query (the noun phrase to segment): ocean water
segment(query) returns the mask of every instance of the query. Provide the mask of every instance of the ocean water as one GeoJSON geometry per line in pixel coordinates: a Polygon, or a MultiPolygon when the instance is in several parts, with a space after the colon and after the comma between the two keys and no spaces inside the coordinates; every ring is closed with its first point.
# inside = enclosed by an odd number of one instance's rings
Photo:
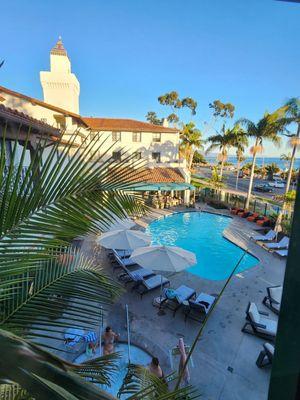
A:
{"type": "MultiPolygon", "coordinates": [[[[224,238],[222,234],[231,222],[231,218],[204,212],[184,212],[182,213],[176,213],[154,221],[148,225],[147,231],[152,237],[152,244],[177,246],[195,253],[197,260],[197,264],[187,269],[187,271],[198,276],[211,280],[225,280],[231,273],[245,251],[224,238]]],[[[246,253],[237,271],[237,273],[253,267],[259,263],[258,259],[247,253],[246,253]]]]}
{"type": "MultiPolygon", "coordinates": [[[[260,166],[267,165],[272,163],[276,163],[281,170],[286,170],[289,166],[289,164],[278,157],[257,157],[256,162],[257,165],[260,166]]],[[[210,156],[205,156],[206,160],[210,163],[214,165],[218,163],[216,155],[212,155],[210,156]]],[[[227,162],[234,163],[232,164],[236,165],[237,161],[235,156],[228,156],[227,162]]],[[[300,159],[298,158],[299,159],[295,159],[294,166],[294,168],[299,169],[300,167],[300,159]]],[[[248,157],[247,159],[240,164],[243,165],[249,162],[252,162],[252,158],[248,157]]]]}

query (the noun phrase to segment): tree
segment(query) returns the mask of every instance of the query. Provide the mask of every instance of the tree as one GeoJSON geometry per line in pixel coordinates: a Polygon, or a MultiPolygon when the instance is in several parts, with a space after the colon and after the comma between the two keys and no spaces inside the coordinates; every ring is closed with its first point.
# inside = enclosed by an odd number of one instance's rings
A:
{"type": "Polygon", "coordinates": [[[149,111],[146,115],[146,120],[150,123],[156,125],[162,125],[162,120],[158,118],[157,114],[155,112],[151,111],[149,111]]]}
{"type": "Polygon", "coordinates": [[[231,145],[236,149],[237,163],[236,184],[236,191],[238,188],[238,182],[241,162],[245,159],[244,157],[245,147],[248,146],[248,139],[245,131],[237,124],[235,124],[234,128],[232,131],[232,138],[231,145]]]}
{"type": "Polygon", "coordinates": [[[191,114],[194,115],[196,114],[197,104],[195,100],[190,97],[188,97],[180,99],[178,92],[174,91],[170,91],[172,92],[165,93],[165,94],[158,97],[158,100],[161,105],[167,106],[171,108],[172,112],[167,118],[169,122],[177,123],[179,120],[178,114],[177,116],[176,111],[177,110],[185,108],[189,108],[191,110],[191,114]]]}
{"type": "Polygon", "coordinates": [[[196,126],[192,121],[190,123],[183,125],[180,135],[181,142],[180,147],[180,151],[184,156],[187,160],[189,169],[191,169],[194,155],[196,149],[200,149],[203,147],[202,143],[203,143],[202,139],[202,134],[200,130],[196,128],[196,126]]]}
{"type": "Polygon", "coordinates": [[[273,180],[273,178],[274,174],[280,171],[280,169],[276,163],[272,163],[270,164],[265,166],[265,168],[268,178],[268,180],[273,180]]]}
{"type": "Polygon", "coordinates": [[[209,107],[213,109],[213,116],[215,117],[228,118],[228,117],[233,118],[234,114],[235,108],[231,103],[223,103],[219,100],[216,100],[212,102],[214,103],[209,103],[209,107]]]}
{"type": "Polygon", "coordinates": [[[285,104],[286,110],[286,123],[293,123],[297,125],[297,134],[287,135],[290,137],[289,144],[291,146],[292,150],[291,156],[289,161],[289,167],[286,186],[285,191],[287,193],[289,192],[293,169],[295,157],[296,157],[296,152],[300,145],[300,98],[292,98],[285,104]]]}
{"type": "Polygon", "coordinates": [[[224,123],[220,134],[214,135],[208,137],[207,141],[212,144],[207,148],[206,153],[207,154],[213,150],[217,148],[219,149],[218,159],[221,163],[220,172],[220,177],[222,180],[224,164],[227,159],[228,154],[228,150],[233,146],[237,132],[240,128],[236,126],[230,129],[225,129],[225,125],[224,123]]]}
{"type": "Polygon", "coordinates": [[[258,153],[262,152],[264,140],[270,140],[274,145],[279,146],[281,142],[281,140],[278,134],[284,132],[286,123],[283,119],[285,112],[285,108],[281,108],[270,114],[266,113],[257,123],[252,122],[251,120],[243,118],[238,121],[238,123],[246,128],[246,131],[249,138],[254,138],[255,142],[251,149],[252,157],[252,161],[249,184],[245,208],[249,208],[250,201],[253,183],[254,173],[256,162],[256,158],[258,153]]]}
{"type": "Polygon", "coordinates": [[[199,152],[200,151],[195,150],[193,158],[193,165],[194,163],[196,164],[200,163],[203,164],[207,164],[207,160],[205,159],[204,155],[199,152]]]}
{"type": "Polygon", "coordinates": [[[224,184],[221,177],[218,173],[218,171],[217,167],[213,167],[211,177],[208,182],[214,187],[214,188],[219,189],[225,186],[224,185],[224,184]]]}

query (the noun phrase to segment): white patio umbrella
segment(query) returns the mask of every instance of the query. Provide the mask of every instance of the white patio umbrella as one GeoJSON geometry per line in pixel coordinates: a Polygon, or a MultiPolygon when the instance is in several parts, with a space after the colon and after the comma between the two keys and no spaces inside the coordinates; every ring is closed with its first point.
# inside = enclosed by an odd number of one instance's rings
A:
{"type": "Polygon", "coordinates": [[[134,230],[113,230],[115,231],[108,232],[101,235],[99,239],[97,239],[97,243],[106,248],[110,249],[129,250],[133,250],[139,247],[146,246],[151,243],[151,236],[148,235],[140,231],[134,230]]]}
{"type": "MultiPolygon", "coordinates": [[[[156,270],[168,272],[179,272],[185,270],[189,266],[196,264],[197,260],[195,254],[191,252],[175,246],[171,246],[153,245],[155,246],[136,248],[138,249],[134,250],[130,258],[134,262],[145,268],[149,268],[153,270],[156,270]]],[[[161,307],[162,289],[162,274],[161,277],[160,304],[161,307]]],[[[159,314],[163,314],[163,310],[159,306],[160,310],[159,314]]]]}
{"type": "Polygon", "coordinates": [[[179,272],[185,269],[189,266],[196,264],[197,260],[195,254],[191,252],[175,246],[169,246],[155,245],[148,247],[141,247],[134,250],[129,260],[131,260],[145,268],[150,268],[154,270],[164,271],[169,272],[179,272]]]}

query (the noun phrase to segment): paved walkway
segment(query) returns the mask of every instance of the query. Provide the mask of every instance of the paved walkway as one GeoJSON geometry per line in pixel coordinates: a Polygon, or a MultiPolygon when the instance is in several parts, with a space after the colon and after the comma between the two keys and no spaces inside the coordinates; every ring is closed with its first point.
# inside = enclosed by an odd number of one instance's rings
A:
{"type": "MultiPolygon", "coordinates": [[[[241,332],[245,317],[245,310],[249,300],[256,302],[261,309],[267,310],[261,303],[266,291],[266,286],[281,284],[283,280],[286,262],[267,252],[248,239],[258,226],[235,216],[228,228],[224,231],[224,235],[230,240],[253,253],[260,261],[257,266],[239,274],[233,278],[210,318],[193,356],[195,368],[191,368],[191,383],[198,387],[203,399],[224,400],[266,400],[270,375],[270,368],[260,369],[254,364],[265,340],[241,332]]],[[[121,333],[123,339],[126,340],[125,304],[129,305],[132,336],[132,340],[150,351],[154,355],[159,357],[166,371],[170,373],[170,365],[168,357],[168,351],[177,344],[179,338],[183,337],[187,344],[191,344],[200,326],[197,322],[188,320],[185,324],[182,312],[179,310],[174,319],[170,310],[166,310],[166,316],[157,316],[157,309],[152,306],[152,299],[159,294],[159,290],[151,292],[142,299],[136,294],[127,289],[108,315],[108,323],[121,333]]],[[[173,288],[183,283],[195,289],[198,292],[219,293],[225,281],[212,281],[201,278],[186,272],[175,274],[170,278],[173,288]]],[[[157,210],[139,222],[140,227],[144,227],[152,220],[171,211],[157,210]]],[[[107,272],[112,273],[103,253],[102,262],[107,272]]],[[[270,317],[276,320],[277,316],[270,311],[270,317]]]]}

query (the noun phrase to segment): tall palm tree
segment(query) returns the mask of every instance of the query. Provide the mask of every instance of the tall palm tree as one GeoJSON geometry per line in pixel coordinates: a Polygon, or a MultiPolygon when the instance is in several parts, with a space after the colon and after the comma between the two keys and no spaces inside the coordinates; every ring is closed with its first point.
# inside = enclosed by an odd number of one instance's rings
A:
{"type": "MultiPolygon", "coordinates": [[[[110,373],[118,368],[115,363],[117,354],[98,357],[82,365],[76,365],[64,360],[52,352],[65,354],[65,347],[61,346],[65,330],[69,328],[98,329],[102,318],[101,304],[105,310],[121,291],[117,283],[106,276],[100,265],[72,246],[73,239],[88,234],[96,234],[116,219],[145,212],[145,208],[139,197],[132,192],[132,182],[143,179],[144,173],[137,162],[136,169],[127,169],[132,157],[125,154],[123,160],[117,163],[111,158],[105,160],[106,154],[100,151],[105,140],[99,134],[90,142],[85,142],[73,152],[77,134],[73,135],[67,144],[57,141],[46,154],[46,145],[41,137],[37,150],[30,164],[26,166],[26,153],[29,132],[21,155],[17,158],[18,140],[16,140],[9,160],[5,145],[6,129],[1,128],[0,177],[0,345],[1,351],[0,374],[0,395],[9,400],[22,396],[39,399],[110,400],[115,398],[105,391],[81,378],[91,378],[98,384],[110,384],[110,373]]],[[[174,391],[153,387],[152,392],[154,398],[177,399],[189,392],[174,391]]]]}
{"type": "Polygon", "coordinates": [[[244,159],[244,157],[245,147],[248,146],[248,138],[246,132],[238,125],[240,124],[235,124],[234,128],[232,130],[232,137],[231,144],[235,149],[236,147],[237,166],[236,181],[236,191],[238,188],[238,183],[240,168],[241,163],[244,159]]]}
{"type": "Polygon", "coordinates": [[[187,160],[189,169],[191,169],[193,161],[193,157],[196,149],[202,149],[203,145],[202,134],[200,130],[196,128],[196,126],[192,121],[190,123],[183,125],[180,135],[181,140],[180,149],[181,152],[187,160]]]}
{"type": "Polygon", "coordinates": [[[285,105],[287,108],[286,114],[288,123],[293,123],[297,124],[297,133],[290,136],[289,144],[292,149],[290,160],[286,186],[285,193],[289,192],[294,163],[295,158],[297,149],[300,145],[300,98],[291,98],[285,105]]]}
{"type": "Polygon", "coordinates": [[[240,127],[236,126],[232,128],[225,128],[225,124],[224,124],[219,134],[211,136],[206,140],[212,144],[206,149],[206,154],[217,148],[219,149],[218,159],[221,163],[220,170],[220,178],[222,179],[224,165],[227,158],[229,149],[233,146],[234,139],[240,127]]]}
{"type": "Polygon", "coordinates": [[[240,125],[245,127],[247,134],[249,138],[254,138],[255,141],[254,144],[250,150],[252,154],[252,161],[249,184],[245,208],[249,208],[250,201],[253,183],[254,174],[257,154],[263,151],[263,144],[265,140],[271,141],[274,145],[279,146],[281,142],[281,138],[277,135],[285,130],[286,123],[283,119],[286,109],[287,108],[283,107],[270,114],[266,113],[257,123],[245,118],[240,119],[238,122],[240,125]]]}

